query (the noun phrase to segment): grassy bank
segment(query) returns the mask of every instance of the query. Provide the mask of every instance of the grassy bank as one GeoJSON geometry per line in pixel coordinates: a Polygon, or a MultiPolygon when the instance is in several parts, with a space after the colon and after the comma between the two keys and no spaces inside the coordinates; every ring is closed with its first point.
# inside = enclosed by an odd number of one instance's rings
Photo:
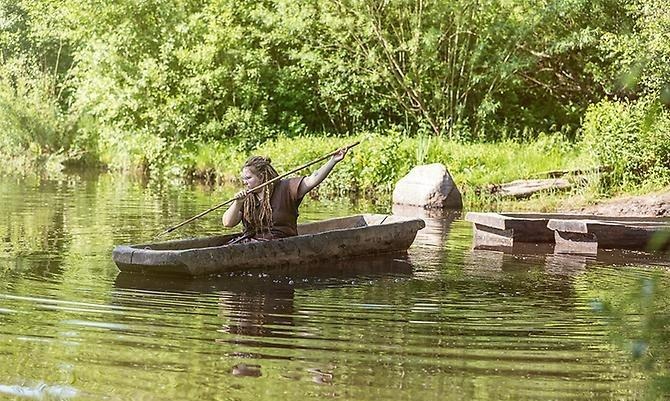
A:
{"type": "MultiPolygon", "coordinates": [[[[281,138],[267,142],[251,153],[270,156],[280,172],[289,170],[357,140],[361,141],[344,163],[340,164],[320,187],[315,195],[329,197],[340,196],[352,193],[384,203],[389,203],[395,183],[417,165],[435,163],[442,163],[447,167],[464,196],[465,208],[469,210],[500,209],[519,209],[552,210],[560,207],[566,197],[579,196],[586,202],[597,197],[597,176],[581,177],[575,180],[576,186],[569,192],[538,194],[527,200],[507,200],[490,194],[486,189],[492,184],[500,184],[519,179],[541,178],[546,171],[558,170],[591,169],[596,164],[580,146],[556,136],[542,136],[538,139],[530,142],[504,141],[496,143],[484,143],[468,144],[431,137],[411,138],[395,135],[385,136],[369,134],[345,138],[304,137],[294,138],[281,138]]],[[[196,154],[193,174],[206,176],[218,180],[236,180],[240,167],[249,154],[237,152],[234,147],[219,144],[200,147],[196,154]]]]}
{"type": "MultiPolygon", "coordinates": [[[[566,194],[547,194],[536,196],[525,202],[506,201],[480,190],[492,184],[498,184],[518,179],[541,177],[543,171],[592,168],[594,164],[580,147],[558,136],[543,136],[531,142],[505,141],[494,143],[467,144],[433,137],[410,138],[399,134],[361,134],[353,137],[316,137],[306,136],[291,138],[282,137],[266,142],[249,152],[240,151],[234,143],[211,142],[185,148],[170,154],[164,162],[164,168],[150,173],[153,180],[177,179],[205,180],[215,185],[237,180],[241,166],[250,154],[269,156],[280,173],[288,171],[355,141],[362,141],[318,189],[314,195],[323,197],[352,196],[371,198],[380,203],[389,203],[395,183],[413,167],[421,164],[442,163],[448,168],[459,188],[463,192],[466,209],[508,208],[553,208],[566,194]]],[[[41,171],[46,174],[59,173],[60,165],[51,160],[49,164],[21,171],[41,171]]],[[[572,192],[587,193],[589,186],[580,186],[572,192]]],[[[5,172],[15,164],[6,163],[5,172]]],[[[301,173],[306,174],[313,170],[307,169],[301,173]]]]}

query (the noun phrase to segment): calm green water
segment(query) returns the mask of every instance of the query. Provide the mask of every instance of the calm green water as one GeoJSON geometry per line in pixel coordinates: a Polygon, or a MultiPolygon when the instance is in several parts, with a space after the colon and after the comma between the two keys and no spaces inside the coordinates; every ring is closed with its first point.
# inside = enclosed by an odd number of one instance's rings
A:
{"type": "MultiPolygon", "coordinates": [[[[670,262],[667,256],[604,253],[598,259],[548,255],[516,255],[471,250],[471,227],[457,216],[429,219],[406,258],[365,260],[272,274],[246,273],[208,279],[165,279],[120,275],[111,260],[111,250],[116,244],[148,241],[158,232],[228,198],[235,189],[145,185],[132,179],[108,175],[86,177],[71,175],[55,181],[0,177],[0,399],[147,400],[286,400],[330,398],[348,400],[646,400],[670,398],[670,262]]],[[[308,200],[301,209],[303,221],[373,210],[373,205],[308,200]]],[[[178,237],[219,233],[220,212],[216,212],[176,232],[178,237]]]]}

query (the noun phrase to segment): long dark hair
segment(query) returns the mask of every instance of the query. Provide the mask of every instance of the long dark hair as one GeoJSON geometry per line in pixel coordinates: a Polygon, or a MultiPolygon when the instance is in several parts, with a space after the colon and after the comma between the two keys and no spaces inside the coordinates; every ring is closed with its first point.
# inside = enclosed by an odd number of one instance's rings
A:
{"type": "MultiPolygon", "coordinates": [[[[258,233],[263,232],[269,232],[272,226],[272,210],[270,202],[276,182],[263,187],[259,203],[254,193],[245,199],[243,206],[243,217],[250,227],[246,227],[247,231],[252,230],[258,233]]],[[[245,163],[243,167],[250,169],[252,173],[259,177],[263,183],[277,177],[278,173],[271,164],[271,159],[260,156],[251,156],[245,163]]]]}

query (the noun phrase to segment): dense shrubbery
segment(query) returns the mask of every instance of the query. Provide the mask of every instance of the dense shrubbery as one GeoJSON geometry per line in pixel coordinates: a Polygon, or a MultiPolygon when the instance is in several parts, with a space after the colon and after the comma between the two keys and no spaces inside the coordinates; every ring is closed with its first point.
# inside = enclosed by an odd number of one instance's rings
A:
{"type": "Polygon", "coordinates": [[[17,84],[12,85],[0,76],[0,152],[5,158],[5,168],[9,167],[18,170],[30,169],[53,160],[64,161],[68,157],[62,154],[62,149],[67,148],[74,137],[73,130],[64,114],[60,112],[59,107],[49,93],[50,86],[49,81],[41,77],[37,77],[27,82],[22,80],[17,84]]]}
{"type": "Polygon", "coordinates": [[[596,160],[608,170],[603,175],[602,187],[606,190],[630,189],[645,184],[660,186],[670,185],[670,110],[664,109],[657,99],[645,98],[634,102],[621,102],[604,101],[590,108],[586,116],[584,126],[584,139],[586,148],[592,151],[596,160]]]}
{"type": "Polygon", "coordinates": [[[670,42],[666,39],[670,31],[670,1],[662,0],[652,3],[634,0],[629,6],[629,13],[635,17],[635,24],[629,33],[618,35],[605,35],[600,46],[616,56],[610,66],[612,75],[618,78],[611,81],[608,90],[613,96],[590,107],[585,115],[583,128],[585,149],[591,151],[598,163],[608,170],[601,177],[600,188],[605,192],[634,190],[647,187],[654,188],[670,185],[670,62],[670,42]]]}

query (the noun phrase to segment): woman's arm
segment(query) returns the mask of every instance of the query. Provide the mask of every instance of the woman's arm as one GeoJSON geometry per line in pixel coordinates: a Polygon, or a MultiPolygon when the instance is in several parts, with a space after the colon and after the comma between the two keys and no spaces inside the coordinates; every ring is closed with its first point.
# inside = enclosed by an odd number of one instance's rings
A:
{"type": "Polygon", "coordinates": [[[233,227],[240,223],[242,216],[242,211],[244,200],[249,193],[245,190],[238,192],[235,196],[235,201],[225,212],[222,217],[222,222],[225,227],[233,227]]]}
{"type": "Polygon", "coordinates": [[[302,198],[310,191],[321,183],[330,173],[336,164],[340,162],[346,155],[348,148],[343,148],[338,150],[336,154],[334,154],[328,162],[309,176],[305,177],[301,182],[297,194],[298,198],[302,198]]]}

